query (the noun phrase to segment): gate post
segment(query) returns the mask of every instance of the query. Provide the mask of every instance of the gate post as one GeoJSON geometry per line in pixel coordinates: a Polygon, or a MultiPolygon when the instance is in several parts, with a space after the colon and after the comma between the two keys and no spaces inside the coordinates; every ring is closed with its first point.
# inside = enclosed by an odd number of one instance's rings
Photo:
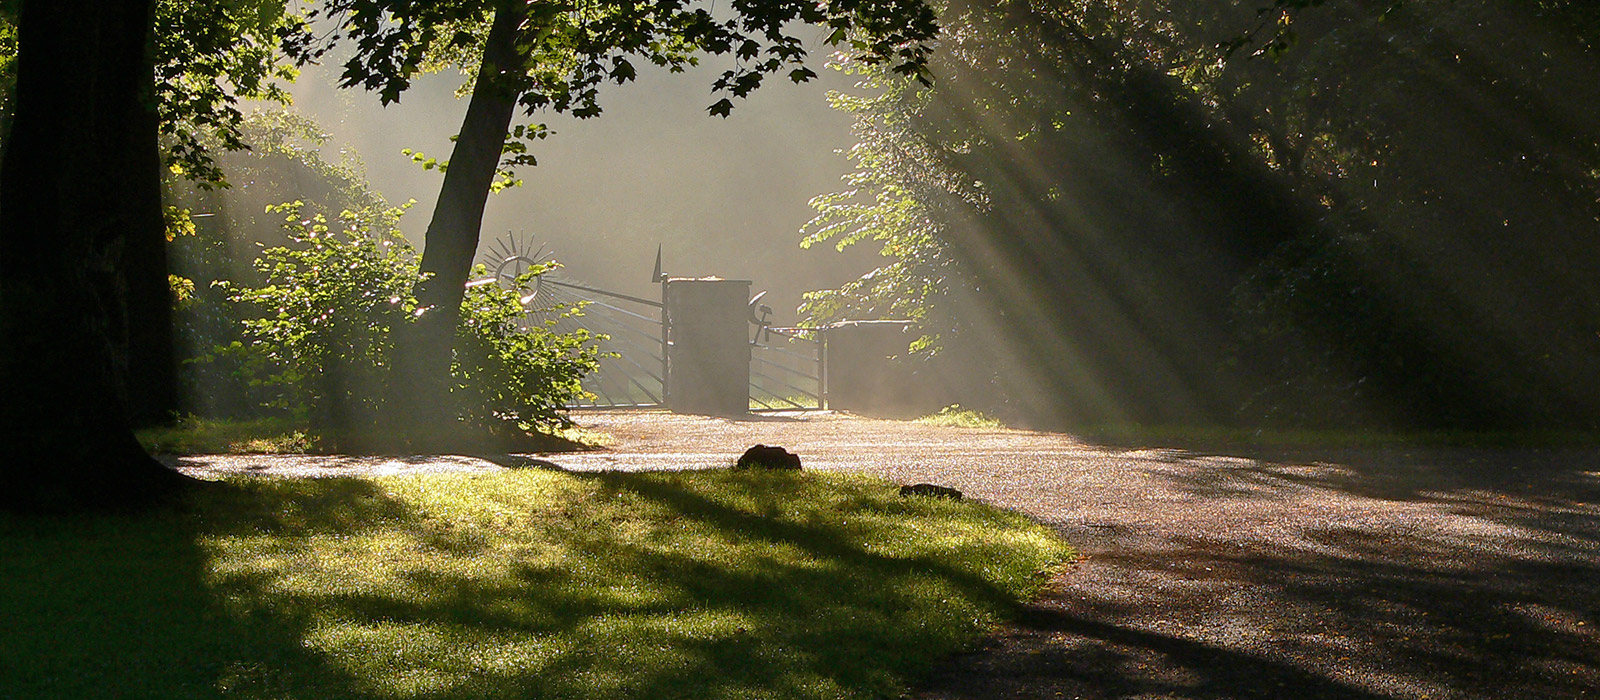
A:
{"type": "Polygon", "coordinates": [[[747,321],[750,281],[712,278],[669,278],[663,281],[667,375],[667,407],[674,412],[719,415],[742,416],[749,411],[750,350],[747,321]]]}

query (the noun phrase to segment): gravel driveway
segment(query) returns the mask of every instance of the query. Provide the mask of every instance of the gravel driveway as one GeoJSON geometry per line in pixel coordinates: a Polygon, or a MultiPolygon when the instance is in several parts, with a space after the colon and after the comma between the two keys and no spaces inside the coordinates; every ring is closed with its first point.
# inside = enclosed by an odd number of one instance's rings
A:
{"type": "MultiPolygon", "coordinates": [[[[784,445],[801,454],[807,468],[860,470],[903,482],[929,481],[952,486],[993,504],[1024,511],[1060,530],[1085,556],[1057,577],[1047,597],[1021,611],[1017,623],[934,675],[911,694],[915,698],[1295,698],[1600,698],[1600,451],[1368,449],[1299,454],[1208,453],[1095,446],[1061,434],[934,427],[829,414],[774,415],[743,421],[647,412],[600,412],[577,415],[578,422],[618,437],[618,445],[600,452],[540,456],[570,470],[694,468],[727,464],[755,442],[784,445]]],[[[466,458],[182,458],[179,467],[191,473],[246,472],[301,475],[502,468],[493,462],[466,458]]]]}

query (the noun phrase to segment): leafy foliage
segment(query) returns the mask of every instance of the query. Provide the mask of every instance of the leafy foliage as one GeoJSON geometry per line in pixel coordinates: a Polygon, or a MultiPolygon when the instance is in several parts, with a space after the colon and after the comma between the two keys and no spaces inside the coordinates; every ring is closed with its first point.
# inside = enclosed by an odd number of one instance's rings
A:
{"type": "MultiPolygon", "coordinates": [[[[546,2],[526,4],[495,0],[456,0],[418,4],[393,0],[334,0],[307,12],[294,31],[285,32],[285,49],[300,62],[315,60],[337,49],[347,37],[355,48],[344,64],[343,85],[377,91],[384,103],[397,101],[417,74],[453,63],[471,76],[483,59],[490,17],[497,11],[526,12],[518,32],[519,64],[499,67],[497,89],[513,96],[529,112],[546,108],[583,118],[600,115],[599,89],[606,82],[621,84],[637,78],[639,60],[677,73],[698,63],[698,54],[731,55],[738,65],[723,72],[712,87],[719,99],[707,108],[710,114],[728,116],[734,98],[745,97],[777,73],[796,83],[812,79],[816,74],[803,64],[808,52],[792,28],[813,24],[830,30],[823,42],[877,62],[891,64],[893,72],[926,81],[930,39],[938,29],[932,11],[921,1],[874,2],[774,0],[736,4],[732,18],[720,19],[707,8],[677,0],[625,3],[546,2]],[[325,18],[336,19],[341,27],[322,41],[306,28],[325,18]]],[[[524,125],[507,135],[504,168],[533,162],[526,143],[548,134],[542,125],[524,125]]]]}
{"type": "Polygon", "coordinates": [[[18,48],[17,40],[16,9],[14,2],[0,2],[0,148],[4,147],[4,139],[8,135],[15,108],[14,101],[14,88],[16,81],[16,59],[18,48]]]}
{"type": "MultiPolygon", "coordinates": [[[[413,290],[420,279],[415,253],[398,234],[358,212],[344,212],[335,227],[320,213],[301,220],[300,201],[278,206],[296,229],[290,245],[265,249],[256,263],[265,285],[232,289],[231,299],[260,313],[245,322],[245,340],[219,349],[219,356],[237,355],[255,384],[271,390],[271,406],[338,434],[359,439],[374,428],[381,402],[397,389],[392,383],[406,380],[392,374],[394,331],[418,315],[413,290]]],[[[596,352],[584,334],[558,335],[541,328],[524,329],[517,324],[523,311],[516,291],[488,285],[473,287],[463,305],[452,391],[459,419],[471,428],[491,432],[545,428],[565,423],[561,408],[580,391],[579,380],[596,365],[596,352]]]]}
{"type": "Polygon", "coordinates": [[[996,429],[1005,427],[1001,421],[980,411],[962,408],[959,404],[952,404],[941,409],[935,413],[919,418],[918,422],[929,425],[952,427],[984,429],[996,429]]]}
{"type": "MultiPolygon", "coordinates": [[[[854,132],[861,140],[846,153],[858,169],[844,178],[848,190],[816,196],[809,203],[818,213],[803,229],[802,249],[829,242],[839,249],[865,242],[875,243],[888,262],[837,289],[808,292],[799,310],[813,325],[848,319],[906,319],[920,322],[927,333],[913,344],[912,350],[933,354],[941,349],[940,336],[952,330],[953,318],[934,320],[952,286],[960,287],[964,274],[947,249],[943,219],[932,210],[943,206],[947,187],[961,188],[951,172],[914,155],[931,145],[912,129],[907,115],[926,105],[932,94],[924,85],[892,77],[878,67],[853,62],[839,67],[860,75],[872,94],[865,96],[830,93],[832,106],[855,116],[854,132]]],[[[973,202],[980,202],[981,193],[965,187],[973,202]]]]}
{"type": "MultiPolygon", "coordinates": [[[[528,311],[522,300],[533,277],[548,271],[552,263],[530,269],[511,290],[496,284],[479,284],[468,288],[464,301],[452,369],[457,382],[451,391],[457,396],[465,418],[479,427],[494,428],[508,423],[520,430],[545,430],[568,425],[563,415],[567,401],[584,393],[580,384],[584,376],[598,369],[598,338],[582,328],[565,334],[538,327],[525,327],[528,311]]],[[[480,266],[474,271],[479,278],[488,278],[488,270],[480,266]]],[[[566,309],[565,314],[581,314],[581,309],[566,309]]]]}
{"type": "Polygon", "coordinates": [[[391,350],[390,332],[416,309],[409,292],[417,276],[415,262],[400,237],[385,233],[374,236],[367,222],[349,218],[335,231],[321,213],[299,222],[301,201],[278,206],[300,230],[290,235],[292,245],[265,249],[256,263],[266,285],[234,289],[230,299],[260,310],[261,316],[245,321],[245,340],[232,345],[230,351],[246,353],[257,382],[277,390],[271,406],[341,431],[369,423],[384,392],[385,370],[391,350]]]}
{"type": "Polygon", "coordinates": [[[1567,1],[1321,3],[1298,0],[1252,4],[1031,0],[988,4],[949,2],[934,89],[885,79],[882,94],[835,98],[857,116],[856,174],[843,192],[818,198],[821,215],[807,231],[810,241],[883,241],[893,263],[836,292],[817,295],[810,311],[818,318],[920,305],[935,331],[943,326],[936,309],[977,308],[995,322],[973,340],[989,346],[1013,337],[1022,362],[1045,370],[1014,382],[1080,420],[1225,421],[1331,424],[1382,422],[1411,428],[1584,427],[1600,419],[1600,287],[1588,271],[1600,256],[1593,234],[1600,217],[1600,97],[1592,77],[1600,68],[1600,16],[1592,3],[1567,1]],[[1265,17],[1272,21],[1250,40],[1229,44],[1265,17]],[[1270,61],[1228,55],[1248,46],[1270,61]]]}
{"type": "Polygon", "coordinates": [[[166,147],[166,158],[170,169],[205,186],[226,185],[227,179],[214,160],[217,145],[227,150],[244,150],[251,146],[245,135],[246,115],[239,107],[240,100],[261,100],[287,104],[290,97],[279,81],[292,81],[298,73],[278,49],[279,39],[290,25],[283,0],[231,0],[225,3],[208,0],[159,0],[155,14],[156,57],[155,96],[161,115],[161,131],[166,147]]]}
{"type": "MultiPolygon", "coordinates": [[[[183,344],[181,356],[192,358],[208,355],[213,347],[238,342],[245,309],[228,301],[229,290],[215,282],[251,287],[263,285],[261,274],[252,264],[263,248],[289,245],[281,214],[270,211],[274,205],[291,200],[305,201],[303,215],[336,218],[344,211],[358,212],[376,229],[392,229],[403,206],[392,209],[367,184],[359,161],[345,151],[336,163],[324,158],[325,133],[311,120],[287,110],[259,110],[245,114],[240,127],[242,138],[254,146],[249,151],[227,151],[209,135],[202,138],[202,146],[237,187],[211,188],[172,173],[166,179],[167,198],[174,203],[169,211],[169,234],[173,234],[169,248],[174,272],[193,283],[193,297],[179,306],[176,318],[183,344]]],[[[208,417],[254,417],[272,400],[263,386],[247,384],[243,354],[229,354],[204,362],[184,362],[179,376],[192,402],[185,409],[208,417]]]]}

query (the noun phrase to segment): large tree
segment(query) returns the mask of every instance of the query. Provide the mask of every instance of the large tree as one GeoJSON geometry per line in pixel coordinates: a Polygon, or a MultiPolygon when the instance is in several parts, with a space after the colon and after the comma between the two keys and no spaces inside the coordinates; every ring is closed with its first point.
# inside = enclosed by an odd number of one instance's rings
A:
{"type": "Polygon", "coordinates": [[[219,3],[190,0],[12,0],[0,5],[0,48],[7,51],[0,80],[16,79],[0,96],[0,127],[5,127],[4,160],[0,168],[0,383],[7,395],[0,407],[0,501],[14,505],[129,502],[171,491],[185,481],[142,452],[132,434],[131,423],[164,420],[176,406],[171,305],[160,182],[163,163],[210,187],[226,184],[202,144],[202,138],[240,149],[240,97],[284,98],[271,79],[291,77],[292,69],[277,62],[275,50],[284,8],[277,0],[219,3]]]}
{"type": "MultiPolygon", "coordinates": [[[[779,0],[733,3],[720,18],[706,5],[675,0],[621,3],[478,0],[420,3],[397,0],[330,0],[325,12],[340,21],[340,32],[354,40],[355,54],[345,63],[344,84],[379,91],[384,102],[396,101],[431,57],[452,56],[477,67],[469,103],[426,236],[422,270],[428,277],[416,294],[426,312],[400,341],[396,370],[406,381],[391,383],[406,388],[389,403],[391,416],[413,436],[447,430],[451,419],[447,388],[452,342],[464,288],[478,243],[483,209],[499,173],[530,161],[526,142],[546,134],[541,124],[511,126],[519,105],[531,115],[544,108],[585,117],[599,115],[598,86],[608,80],[623,84],[637,75],[632,61],[642,60],[675,72],[695,63],[701,54],[730,54],[739,64],[723,73],[713,88],[723,95],[708,111],[727,116],[734,98],[747,96],[768,76],[781,73],[797,83],[815,76],[805,65],[807,51],[795,30],[808,24],[831,28],[827,44],[849,46],[865,60],[894,64],[894,71],[924,78],[929,41],[937,30],[932,11],[920,0],[895,0],[886,2],[779,0]]],[[[290,51],[310,59],[329,49],[330,45],[291,44],[290,51]]]]}
{"type": "MultiPolygon", "coordinates": [[[[227,186],[226,178],[213,159],[215,151],[248,149],[240,130],[244,116],[237,103],[242,98],[285,102],[288,97],[274,79],[292,79],[293,70],[275,48],[286,18],[283,0],[249,0],[221,3],[198,0],[157,0],[153,14],[153,98],[156,109],[139,112],[140,119],[159,119],[155,126],[142,124],[139,133],[159,133],[163,161],[181,178],[207,189],[227,186]]],[[[124,247],[119,272],[125,281],[127,317],[138,320],[113,339],[117,354],[138,370],[125,373],[130,414],[136,425],[169,422],[182,407],[177,391],[171,292],[167,272],[167,248],[161,236],[133,236],[124,247]]],[[[20,0],[0,1],[0,149],[4,146],[15,102],[18,15],[20,0]]],[[[147,172],[135,178],[146,193],[150,192],[147,172]]]]}
{"type": "Polygon", "coordinates": [[[128,410],[126,353],[120,350],[131,327],[144,320],[128,316],[125,264],[149,243],[162,241],[164,226],[159,197],[158,120],[153,99],[152,0],[27,0],[21,7],[14,120],[0,172],[0,376],[7,392],[0,411],[0,501],[17,506],[132,500],[171,489],[182,479],[144,453],[132,435],[128,410]]]}

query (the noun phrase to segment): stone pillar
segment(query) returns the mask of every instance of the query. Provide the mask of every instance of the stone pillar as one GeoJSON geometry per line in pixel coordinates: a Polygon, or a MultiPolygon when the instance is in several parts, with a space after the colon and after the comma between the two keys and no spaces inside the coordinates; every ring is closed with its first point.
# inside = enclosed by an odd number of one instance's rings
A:
{"type": "Polygon", "coordinates": [[[669,278],[664,283],[663,294],[667,325],[668,408],[675,412],[732,416],[742,416],[748,412],[750,358],[748,308],[751,281],[710,278],[669,278]]]}

